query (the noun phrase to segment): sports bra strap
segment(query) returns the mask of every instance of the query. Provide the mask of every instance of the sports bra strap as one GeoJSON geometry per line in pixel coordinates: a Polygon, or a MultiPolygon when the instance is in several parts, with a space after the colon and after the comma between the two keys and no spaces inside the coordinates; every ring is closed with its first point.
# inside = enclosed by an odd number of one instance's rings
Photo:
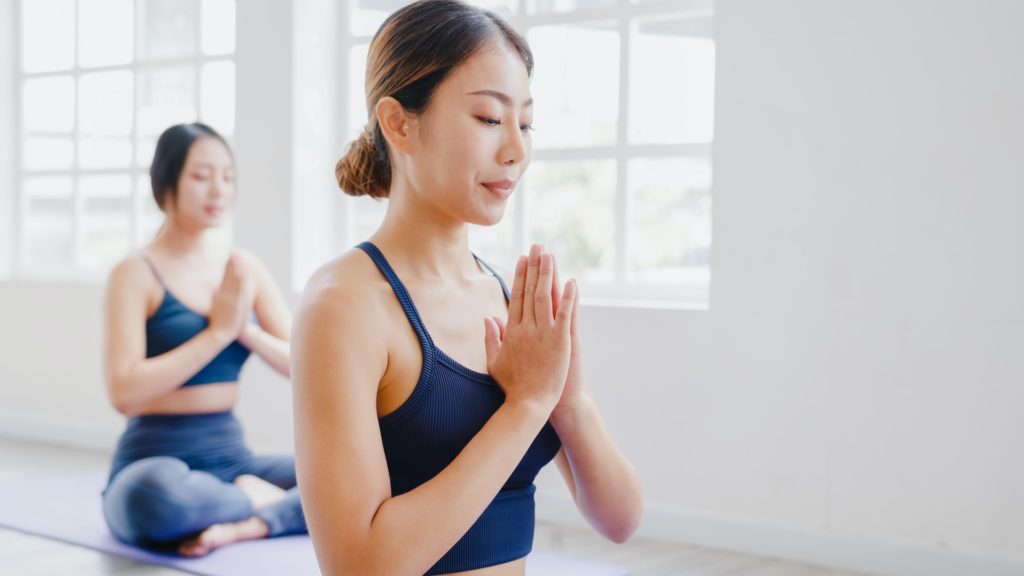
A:
{"type": "Polygon", "coordinates": [[[478,263],[479,263],[497,279],[505,296],[506,304],[510,303],[510,291],[503,278],[486,262],[475,254],[472,254],[478,263]]]}
{"type": "Polygon", "coordinates": [[[433,347],[433,342],[422,321],[409,293],[380,250],[369,241],[361,242],[357,247],[367,253],[387,280],[391,286],[418,338],[425,353],[433,347]]]}
{"type": "Polygon", "coordinates": [[[148,256],[144,253],[141,255],[143,260],[147,263],[154,275],[160,284],[165,290],[167,289],[166,284],[162,276],[156,267],[148,256]]]}

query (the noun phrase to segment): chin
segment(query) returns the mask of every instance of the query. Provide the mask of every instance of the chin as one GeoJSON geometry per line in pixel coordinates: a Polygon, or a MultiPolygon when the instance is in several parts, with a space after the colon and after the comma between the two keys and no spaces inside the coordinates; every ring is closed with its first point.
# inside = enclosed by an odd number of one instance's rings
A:
{"type": "Polygon", "coordinates": [[[489,227],[499,224],[503,219],[505,212],[505,206],[503,203],[500,207],[493,208],[493,209],[484,211],[477,215],[471,222],[472,224],[489,227]]]}

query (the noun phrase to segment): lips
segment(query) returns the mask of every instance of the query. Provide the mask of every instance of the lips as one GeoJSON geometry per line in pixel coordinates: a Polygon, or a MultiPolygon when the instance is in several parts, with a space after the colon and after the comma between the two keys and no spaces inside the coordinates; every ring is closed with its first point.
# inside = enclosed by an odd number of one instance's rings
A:
{"type": "Polygon", "coordinates": [[[220,206],[206,206],[205,209],[206,213],[212,216],[216,216],[221,214],[224,210],[224,207],[220,206]]]}
{"type": "Polygon", "coordinates": [[[487,182],[481,184],[502,199],[507,198],[511,193],[514,187],[515,183],[513,180],[503,180],[499,181],[487,182]]]}

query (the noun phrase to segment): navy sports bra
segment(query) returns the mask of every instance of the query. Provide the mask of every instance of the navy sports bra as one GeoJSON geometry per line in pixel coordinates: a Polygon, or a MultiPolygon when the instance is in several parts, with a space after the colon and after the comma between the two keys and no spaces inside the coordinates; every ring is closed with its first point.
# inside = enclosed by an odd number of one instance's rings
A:
{"type": "MultiPolygon", "coordinates": [[[[146,358],[163,354],[183,344],[209,326],[208,318],[201,315],[184,304],[171,293],[162,277],[148,257],[143,257],[164,289],[164,298],[155,312],[146,322],[146,358]]],[[[229,345],[204,367],[185,382],[182,387],[205,384],[237,381],[240,370],[250,354],[250,350],[236,340],[229,345]]]]}
{"type": "MultiPolygon", "coordinates": [[[[379,423],[393,495],[405,493],[428,481],[449,465],[503,403],[505,395],[491,375],[472,370],[457,362],[434,345],[406,289],[378,248],[368,241],[357,246],[368,254],[391,285],[420,342],[423,359],[420,377],[410,397],[396,410],[380,418],[379,423]]],[[[560,442],[553,428],[547,422],[497,496],[463,537],[428,571],[429,575],[464,571],[503,563],[524,557],[532,550],[535,523],[534,480],[540,469],[554,458],[560,448],[560,442]]],[[[485,263],[477,259],[498,280],[508,301],[509,293],[504,281],[485,263]]]]}

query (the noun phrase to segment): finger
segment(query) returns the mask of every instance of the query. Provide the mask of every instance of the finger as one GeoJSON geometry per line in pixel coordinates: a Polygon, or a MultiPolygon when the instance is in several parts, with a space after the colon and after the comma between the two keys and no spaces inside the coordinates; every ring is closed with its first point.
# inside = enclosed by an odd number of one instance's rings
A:
{"type": "Polygon", "coordinates": [[[524,296],[527,265],[527,258],[524,256],[520,256],[517,261],[513,285],[510,295],[508,324],[513,325],[521,322],[523,311],[523,300],[524,296]]]}
{"type": "Polygon", "coordinates": [[[578,311],[580,298],[578,286],[574,278],[572,281],[576,294],[574,298],[573,306],[570,329],[570,332],[573,339],[573,346],[575,347],[578,331],[579,324],[578,319],[578,311]]]}
{"type": "Polygon", "coordinates": [[[552,264],[552,278],[551,301],[553,308],[552,312],[556,316],[560,300],[560,286],[556,260],[553,254],[551,254],[552,264]]]}
{"type": "Polygon", "coordinates": [[[506,328],[506,321],[499,316],[492,316],[492,318],[498,326],[499,330],[499,335],[501,340],[504,341],[505,332],[506,328]]]}
{"type": "Polygon", "coordinates": [[[572,313],[576,298],[576,287],[575,282],[570,281],[566,283],[561,300],[558,314],[555,320],[556,328],[559,332],[568,337],[570,336],[570,329],[572,313]]]}
{"type": "Polygon", "coordinates": [[[552,254],[542,254],[540,261],[538,283],[537,289],[535,295],[535,307],[536,321],[539,325],[546,326],[550,326],[554,317],[553,314],[554,307],[551,297],[555,289],[552,286],[552,278],[553,274],[552,265],[552,254]]]}
{"type": "Polygon", "coordinates": [[[485,348],[488,368],[492,366],[496,358],[501,347],[500,337],[500,331],[499,327],[493,318],[484,318],[485,330],[485,348]]]}
{"type": "Polygon", "coordinates": [[[535,303],[537,291],[537,284],[539,275],[540,255],[540,246],[535,244],[531,248],[528,260],[524,295],[523,300],[523,321],[536,322],[535,307],[535,303]]]}

